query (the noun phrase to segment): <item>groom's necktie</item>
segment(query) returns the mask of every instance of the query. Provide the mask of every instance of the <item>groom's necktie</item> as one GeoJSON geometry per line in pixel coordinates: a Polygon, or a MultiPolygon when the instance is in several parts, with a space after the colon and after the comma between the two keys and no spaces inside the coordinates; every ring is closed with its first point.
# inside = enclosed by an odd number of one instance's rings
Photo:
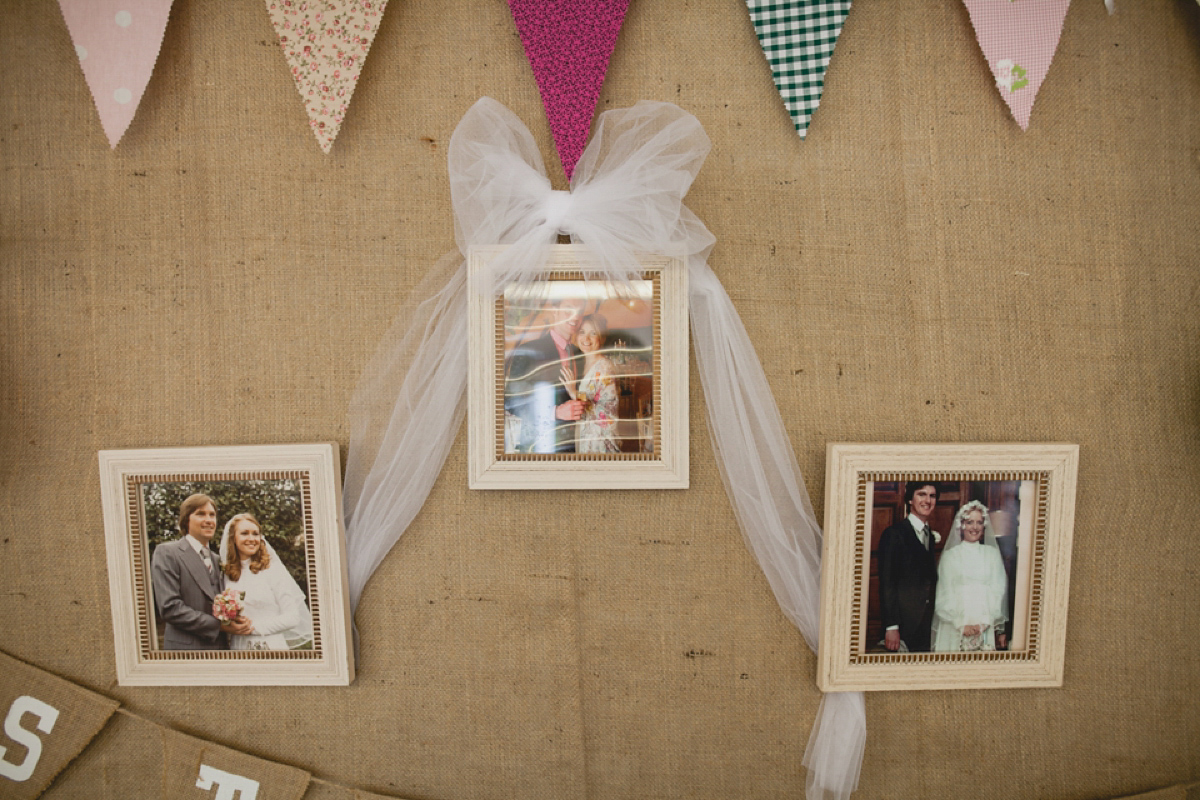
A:
{"type": "Polygon", "coordinates": [[[929,551],[932,537],[932,532],[930,526],[926,525],[922,532],[922,542],[926,550],[929,551]]]}
{"type": "Polygon", "coordinates": [[[206,548],[199,553],[211,578],[213,571],[213,564],[211,558],[206,548]]]}

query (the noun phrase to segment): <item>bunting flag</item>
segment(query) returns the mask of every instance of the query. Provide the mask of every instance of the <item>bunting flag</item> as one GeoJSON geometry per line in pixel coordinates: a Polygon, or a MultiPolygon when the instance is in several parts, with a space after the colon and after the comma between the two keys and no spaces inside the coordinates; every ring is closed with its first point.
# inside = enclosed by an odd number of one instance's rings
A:
{"type": "Polygon", "coordinates": [[[588,139],[592,120],[611,56],[628,7],[628,0],[507,0],[540,92],[560,160],[569,181],[588,139]]]}
{"type": "Polygon", "coordinates": [[[162,767],[164,798],[210,798],[214,800],[301,800],[309,784],[310,776],[306,771],[275,762],[265,760],[169,729],[161,730],[164,762],[162,767]]]}
{"type": "Polygon", "coordinates": [[[1022,130],[1027,130],[1035,98],[1047,74],[1058,44],[1070,0],[964,0],[982,50],[995,79],[997,87],[1022,130]]]}
{"type": "Polygon", "coordinates": [[[269,15],[307,111],[310,126],[323,152],[328,154],[344,119],[363,66],[388,0],[266,0],[269,15]]]}
{"type": "Polygon", "coordinates": [[[771,68],[774,81],[801,139],[805,139],[810,121],[820,102],[823,90],[824,76],[851,6],[851,0],[747,0],[750,15],[765,56],[771,68]]]}
{"type": "Polygon", "coordinates": [[[39,796],[55,778],[95,737],[118,707],[117,702],[91,692],[0,652],[0,715],[3,719],[3,733],[0,737],[0,796],[17,800],[30,800],[39,796]]]}
{"type": "Polygon", "coordinates": [[[58,0],[61,10],[111,148],[115,148],[134,117],[157,60],[172,4],[171,0],[58,0]]]}

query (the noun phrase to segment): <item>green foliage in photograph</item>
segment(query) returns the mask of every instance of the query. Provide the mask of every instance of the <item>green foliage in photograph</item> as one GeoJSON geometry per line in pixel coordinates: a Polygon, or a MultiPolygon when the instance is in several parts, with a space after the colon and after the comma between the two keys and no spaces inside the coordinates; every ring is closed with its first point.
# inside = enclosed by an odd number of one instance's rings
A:
{"type": "Polygon", "coordinates": [[[181,534],[178,527],[179,509],[183,500],[193,494],[205,494],[213,499],[218,513],[217,533],[210,545],[215,552],[219,547],[221,534],[227,521],[239,513],[250,513],[259,521],[263,535],[272,545],[307,598],[308,590],[301,490],[299,482],[291,479],[275,480],[197,481],[150,483],[141,484],[150,556],[158,545],[178,538],[181,534]]]}

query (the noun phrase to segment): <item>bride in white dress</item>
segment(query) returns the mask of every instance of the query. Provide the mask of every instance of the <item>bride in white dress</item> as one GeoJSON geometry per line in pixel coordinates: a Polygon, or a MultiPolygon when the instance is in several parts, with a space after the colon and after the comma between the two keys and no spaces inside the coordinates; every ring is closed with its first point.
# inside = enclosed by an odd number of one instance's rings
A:
{"type": "Polygon", "coordinates": [[[937,651],[975,651],[994,650],[1006,646],[1006,616],[1007,580],[1003,562],[986,507],[978,501],[971,501],[958,510],[939,564],[932,632],[932,650],[937,651]]]}
{"type": "Polygon", "coordinates": [[[576,384],[569,369],[564,366],[561,376],[568,393],[573,400],[583,400],[584,408],[576,424],[575,453],[615,453],[621,451],[616,437],[619,399],[614,365],[603,351],[606,339],[607,321],[601,314],[593,313],[583,319],[575,337],[577,346],[584,355],[583,376],[576,384]]]}
{"type": "Polygon", "coordinates": [[[225,589],[245,592],[243,615],[253,623],[253,632],[248,635],[234,635],[230,637],[230,650],[282,650],[295,649],[312,641],[312,617],[303,593],[274,549],[261,533],[261,527],[252,514],[244,513],[235,516],[226,524],[220,545],[222,568],[226,576],[225,589]]]}

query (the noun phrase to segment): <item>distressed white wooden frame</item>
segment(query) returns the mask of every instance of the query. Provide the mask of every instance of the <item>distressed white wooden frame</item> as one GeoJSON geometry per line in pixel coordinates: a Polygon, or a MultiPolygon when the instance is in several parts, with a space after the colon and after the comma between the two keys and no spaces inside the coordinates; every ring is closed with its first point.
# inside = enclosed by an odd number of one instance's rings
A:
{"type": "MultiPolygon", "coordinates": [[[[469,486],[473,489],[687,489],[689,484],[688,417],[688,287],[686,265],[681,258],[653,255],[640,257],[647,277],[657,276],[659,292],[655,336],[655,415],[656,449],[652,457],[627,458],[620,455],[549,454],[517,458],[505,457],[499,451],[500,423],[496,409],[503,392],[503,374],[497,368],[503,357],[502,322],[498,299],[492,292],[488,263],[503,247],[472,248],[468,260],[469,330],[468,430],[469,486]]],[[[554,245],[548,272],[553,276],[571,277],[581,272],[585,249],[574,245],[554,245]]]]}
{"type": "Polygon", "coordinates": [[[347,685],[354,679],[354,669],[338,449],[335,443],[177,448],[99,451],[99,461],[118,683],[123,685],[347,685]],[[140,487],[143,483],[200,480],[247,480],[298,475],[302,483],[310,583],[309,605],[314,617],[314,649],[306,651],[170,651],[158,649],[155,634],[155,613],[149,569],[149,556],[140,487]]]}
{"type": "Polygon", "coordinates": [[[1078,466],[1078,444],[864,444],[830,443],[827,449],[826,517],[822,560],[820,626],[817,682],[822,691],[888,691],[895,690],[1049,687],[1062,686],[1075,497],[1078,466]],[[1028,577],[1018,571],[1017,609],[1025,608],[1026,632],[1021,651],[976,653],[863,653],[862,634],[865,630],[869,587],[871,483],[875,480],[1037,480],[1037,503],[1028,577]]]}

